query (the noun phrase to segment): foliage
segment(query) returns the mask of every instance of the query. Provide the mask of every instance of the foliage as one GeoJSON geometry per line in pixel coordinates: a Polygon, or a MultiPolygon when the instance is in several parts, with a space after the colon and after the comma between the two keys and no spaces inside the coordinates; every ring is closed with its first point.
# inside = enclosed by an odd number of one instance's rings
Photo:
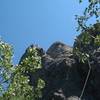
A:
{"type": "MultiPolygon", "coordinates": [[[[88,28],[87,23],[87,22],[90,18],[95,16],[97,20],[97,22],[100,20],[98,20],[100,17],[100,0],[88,0],[88,5],[85,9],[83,15],[81,16],[76,15],[76,19],[78,23],[78,26],[77,31],[81,30],[82,31],[86,30],[88,28]]],[[[80,4],[81,3],[85,0],[79,0],[80,4]]]]}
{"type": "Polygon", "coordinates": [[[35,100],[39,100],[37,99],[42,98],[42,90],[45,86],[45,82],[41,79],[38,79],[38,83],[36,88],[34,90],[34,95],[33,93],[34,99],[35,100]]]}
{"type": "MultiPolygon", "coordinates": [[[[32,95],[33,91],[32,93],[32,87],[28,85],[28,81],[29,81],[27,77],[23,76],[20,72],[19,70],[15,75],[11,83],[10,84],[9,89],[8,87],[8,91],[3,94],[3,99],[8,100],[10,100],[14,98],[19,99],[20,98],[24,98],[21,100],[32,100],[33,96],[32,95]]],[[[16,72],[18,69],[17,67],[17,69],[16,72]]]]}
{"type": "Polygon", "coordinates": [[[5,84],[9,83],[11,76],[11,75],[13,72],[13,68],[14,68],[12,64],[12,60],[13,52],[12,46],[10,46],[10,45],[6,43],[1,40],[0,41],[0,92],[2,92],[2,94],[5,90],[4,84],[5,84]]]}
{"type": "MultiPolygon", "coordinates": [[[[99,51],[98,50],[99,47],[100,49],[100,22],[99,22],[100,20],[98,20],[100,17],[100,0],[88,0],[89,5],[87,6],[89,7],[86,7],[82,16],[80,16],[76,15],[76,19],[78,23],[78,26],[77,31],[80,31],[81,33],[76,39],[74,43],[74,45],[73,52],[75,57],[79,62],[87,64],[85,63],[87,63],[89,68],[86,79],[85,80],[85,84],[84,82],[83,88],[81,93],[80,98],[81,99],[84,93],[87,83],[88,79],[89,81],[89,75],[90,77],[91,70],[93,66],[91,66],[91,61],[93,64],[95,57],[95,52],[99,51]],[[93,17],[95,16],[97,21],[96,24],[88,26],[87,25],[88,20],[92,17],[93,17]]],[[[83,0],[79,0],[80,3],[84,1],[83,0]]]]}
{"type": "MultiPolygon", "coordinates": [[[[27,75],[29,73],[33,73],[33,74],[38,70],[42,68],[41,58],[37,49],[36,46],[31,45],[28,49],[27,47],[27,49],[24,56],[22,58],[20,63],[21,69],[21,71],[22,73],[27,75]]],[[[37,100],[42,97],[42,90],[45,85],[45,83],[42,79],[38,79],[38,80],[37,84],[38,82],[37,87],[34,87],[33,91],[34,93],[33,94],[34,100],[37,100]]]]}
{"type": "MultiPolygon", "coordinates": [[[[45,83],[42,79],[38,79],[37,86],[35,87],[30,86],[29,83],[29,78],[27,75],[28,73],[32,73],[33,74],[40,69],[41,69],[42,65],[41,64],[41,56],[40,56],[38,51],[35,46],[30,46],[26,51],[25,55],[21,60],[21,61],[18,65],[14,66],[12,63],[13,50],[11,46],[1,40],[0,40],[0,91],[1,93],[0,100],[37,100],[42,97],[42,89],[44,88],[45,84],[45,83]],[[4,87],[7,86],[9,83],[8,89],[4,87]]],[[[76,58],[81,62],[85,63],[87,60],[92,58],[93,56],[93,50],[96,50],[99,46],[100,48],[100,23],[98,20],[96,24],[89,26],[88,27],[86,23],[91,17],[95,16],[97,20],[100,16],[100,0],[88,0],[89,4],[84,11],[83,15],[81,16],[76,15],[76,19],[78,23],[78,30],[81,30],[81,33],[77,38],[74,44],[74,48],[73,51],[76,58]]],[[[80,4],[82,1],[83,0],[80,0],[80,4]]]]}
{"type": "Polygon", "coordinates": [[[21,72],[26,73],[33,72],[33,74],[36,70],[41,69],[41,65],[42,67],[41,62],[41,58],[38,51],[37,50],[35,46],[30,46],[26,51],[24,57],[22,58],[20,62],[21,68],[21,72]]]}
{"type": "MultiPolygon", "coordinates": [[[[99,17],[100,19],[100,0],[88,0],[88,4],[89,4],[85,9],[83,15],[81,16],[76,15],[76,19],[78,23],[78,26],[77,31],[79,31],[80,29],[81,34],[77,37],[74,44],[74,48],[73,51],[75,56],[79,61],[84,63],[91,59],[92,59],[93,55],[93,51],[97,49],[99,46],[100,48],[100,23],[98,19],[99,17]],[[90,18],[92,17],[95,16],[97,20],[96,24],[92,25],[92,24],[89,26],[87,26],[87,23],[90,18]]],[[[79,0],[80,4],[81,3],[85,0],[79,0]]]]}
{"type": "Polygon", "coordinates": [[[97,23],[95,24],[86,31],[83,32],[79,35],[75,41],[74,45],[74,49],[73,50],[74,54],[78,60],[84,63],[85,62],[89,59],[91,59],[93,56],[94,49],[95,51],[99,46],[100,48],[100,23],[97,23]]]}
{"type": "Polygon", "coordinates": [[[8,82],[9,80],[9,84],[10,83],[8,88],[6,92],[1,95],[0,100],[37,100],[42,97],[42,90],[45,85],[45,82],[41,79],[38,80],[37,87],[33,87],[29,85],[29,77],[24,74],[26,73],[30,73],[31,71],[34,75],[34,72],[41,68],[42,67],[41,64],[41,57],[39,55],[37,49],[36,51],[36,47],[29,47],[27,50],[26,56],[22,59],[20,64],[15,67],[14,68],[14,64],[13,66],[11,62],[12,53],[12,49],[10,45],[5,43],[1,41],[0,44],[0,61],[1,59],[0,64],[1,69],[0,72],[3,74],[0,74],[0,77],[4,77],[3,78],[2,82],[0,81],[1,82],[0,85],[4,84],[4,82],[8,82]]]}

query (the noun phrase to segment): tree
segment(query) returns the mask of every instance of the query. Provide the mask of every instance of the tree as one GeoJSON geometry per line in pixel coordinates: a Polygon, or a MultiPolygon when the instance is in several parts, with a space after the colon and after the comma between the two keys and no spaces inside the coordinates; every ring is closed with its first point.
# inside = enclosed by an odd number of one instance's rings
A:
{"type": "Polygon", "coordinates": [[[13,68],[14,68],[12,64],[12,60],[13,52],[12,46],[10,46],[10,45],[6,43],[1,40],[0,41],[0,92],[3,93],[6,89],[4,86],[5,83],[7,85],[10,81],[11,75],[13,72],[13,68]]]}
{"type": "MultiPolygon", "coordinates": [[[[96,21],[98,22],[100,17],[100,0],[88,0],[88,5],[84,10],[83,15],[79,16],[80,15],[76,15],[76,19],[78,23],[78,26],[77,31],[80,31],[78,30],[83,31],[85,30],[90,27],[87,25],[88,20],[92,17],[96,17],[96,21]]],[[[81,3],[86,0],[79,0],[80,4],[81,3]]]]}
{"type": "MultiPolygon", "coordinates": [[[[100,19],[99,21],[100,15],[100,0],[88,0],[88,5],[85,9],[82,16],[80,16],[76,15],[76,18],[78,25],[77,31],[80,31],[81,33],[76,39],[74,45],[74,55],[76,55],[79,60],[83,62],[87,60],[88,58],[92,56],[93,50],[98,48],[100,45],[100,19]],[[88,21],[91,17],[94,17],[94,15],[97,22],[94,24],[90,24],[89,26],[87,25],[88,21]]],[[[80,4],[81,3],[85,0],[79,0],[80,4]]]]}
{"type": "Polygon", "coordinates": [[[41,64],[41,58],[38,54],[38,50],[37,52],[36,47],[31,47],[27,49],[27,53],[26,55],[21,62],[21,63],[16,66],[12,65],[11,60],[12,56],[13,52],[12,54],[12,49],[10,45],[5,43],[5,42],[0,41],[0,55],[1,61],[0,65],[1,69],[0,72],[3,74],[0,74],[0,75],[2,78],[2,80],[0,84],[1,86],[1,90],[3,91],[2,86],[4,83],[5,82],[9,83],[8,90],[7,88],[5,92],[2,92],[2,97],[1,95],[0,100],[37,100],[42,97],[42,93],[41,90],[44,86],[45,84],[43,80],[41,79],[38,80],[37,86],[33,88],[33,87],[29,85],[29,80],[28,76],[25,75],[25,73],[31,72],[33,73],[42,67],[41,64]]]}
{"type": "MultiPolygon", "coordinates": [[[[88,0],[88,4],[89,3],[88,7],[86,7],[82,16],[77,16],[76,14],[76,19],[78,23],[78,27],[77,31],[80,31],[81,33],[76,39],[75,41],[73,50],[74,56],[78,61],[80,63],[88,64],[89,69],[87,75],[86,80],[85,78],[85,83],[84,83],[82,91],[79,98],[81,99],[82,97],[87,84],[87,82],[89,78],[91,71],[93,67],[91,64],[91,62],[94,63],[93,59],[94,60],[96,56],[97,51],[98,52],[100,52],[100,48],[99,50],[100,46],[100,19],[99,21],[100,15],[100,0],[88,0]],[[88,26],[87,23],[90,18],[92,17],[95,16],[97,21],[95,24],[92,24],[88,26]]],[[[82,1],[83,0],[80,0],[80,4],[82,1]]]]}
{"type": "MultiPolygon", "coordinates": [[[[26,75],[29,73],[33,73],[33,74],[37,71],[42,68],[41,60],[41,56],[40,56],[38,51],[35,46],[30,46],[26,51],[26,55],[22,58],[19,64],[15,66],[12,62],[13,53],[13,49],[12,46],[0,40],[0,91],[1,93],[0,100],[40,100],[38,99],[42,97],[42,89],[44,88],[45,84],[45,82],[41,79],[38,80],[36,87],[31,87],[33,86],[29,85],[29,77],[26,75]],[[8,87],[5,87],[6,86],[8,87]]],[[[75,41],[74,46],[73,52],[75,56],[79,61],[80,62],[84,63],[91,62],[91,60],[94,56],[94,50],[96,51],[100,46],[100,23],[98,19],[99,19],[100,15],[100,0],[88,0],[89,5],[85,9],[83,15],[81,16],[76,15],[76,19],[78,23],[78,29],[81,33],[77,38],[75,41]],[[91,25],[88,26],[87,23],[90,18],[92,17],[95,16],[97,21],[95,24],[91,25]]],[[[83,88],[82,93],[80,97],[81,98],[83,94],[86,84],[85,84],[83,88]]],[[[80,3],[84,1],[80,0],[80,3]]],[[[86,82],[88,78],[89,77],[87,77],[86,82]]]]}

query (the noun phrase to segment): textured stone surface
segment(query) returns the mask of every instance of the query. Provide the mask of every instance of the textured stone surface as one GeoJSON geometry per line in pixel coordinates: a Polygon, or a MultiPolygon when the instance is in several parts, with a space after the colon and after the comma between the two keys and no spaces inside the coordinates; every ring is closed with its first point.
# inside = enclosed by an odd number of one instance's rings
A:
{"type": "MultiPolygon", "coordinates": [[[[42,58],[42,64],[43,68],[37,71],[35,74],[29,73],[30,79],[30,84],[34,86],[36,83],[38,78],[40,77],[45,80],[46,85],[44,89],[43,90],[43,98],[40,100],[79,100],[79,98],[81,94],[86,77],[88,72],[89,68],[88,64],[84,64],[77,62],[73,56],[72,49],[73,51],[72,47],[70,47],[60,42],[56,42],[46,51],[48,52],[43,52],[45,51],[41,48],[37,48],[37,51],[38,49],[42,58]]],[[[98,47],[98,51],[94,52],[94,58],[91,63],[92,68],[93,67],[88,81],[82,98],[81,100],[100,100],[100,50],[98,47]]]]}
{"type": "Polygon", "coordinates": [[[55,59],[62,58],[62,59],[67,57],[70,56],[71,56],[72,52],[72,48],[68,46],[61,42],[57,42],[53,43],[47,51],[47,54],[51,56],[51,57],[55,59]]]}

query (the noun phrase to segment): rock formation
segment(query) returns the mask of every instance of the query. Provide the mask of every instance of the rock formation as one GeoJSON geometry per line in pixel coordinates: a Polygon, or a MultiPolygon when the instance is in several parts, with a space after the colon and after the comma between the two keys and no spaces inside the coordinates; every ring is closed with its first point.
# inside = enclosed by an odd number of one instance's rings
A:
{"type": "Polygon", "coordinates": [[[84,92],[82,98],[80,99],[79,98],[81,94],[83,87],[87,74],[89,67],[87,64],[83,64],[76,61],[73,55],[73,48],[64,44],[60,42],[56,42],[52,45],[51,45],[49,49],[48,49],[46,53],[42,48],[37,48],[38,52],[39,51],[42,58],[42,69],[41,69],[34,74],[31,73],[29,74],[30,78],[30,84],[34,86],[35,83],[38,78],[40,77],[44,80],[45,80],[46,85],[44,89],[43,90],[43,96],[41,100],[96,100],[100,100],[100,63],[100,49],[97,50],[99,51],[94,53],[95,57],[94,61],[92,65],[94,69],[92,70],[88,81],[84,92]]]}

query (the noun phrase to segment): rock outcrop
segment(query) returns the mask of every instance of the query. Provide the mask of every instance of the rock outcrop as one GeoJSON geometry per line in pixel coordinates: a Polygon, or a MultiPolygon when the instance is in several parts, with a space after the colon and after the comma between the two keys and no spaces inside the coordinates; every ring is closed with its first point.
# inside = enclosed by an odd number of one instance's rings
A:
{"type": "Polygon", "coordinates": [[[76,61],[73,55],[73,48],[64,44],[60,42],[56,42],[46,51],[48,52],[43,52],[45,51],[41,48],[37,48],[37,51],[38,49],[40,53],[42,58],[42,69],[38,71],[34,74],[30,73],[30,84],[34,86],[36,80],[40,77],[44,80],[45,80],[46,85],[44,89],[43,90],[43,96],[41,100],[100,100],[100,63],[100,51],[98,48],[98,52],[95,52],[95,58],[92,64],[93,68],[90,74],[90,76],[88,82],[87,82],[85,90],[81,99],[79,99],[80,95],[81,95],[84,83],[88,72],[89,68],[88,64],[83,64],[76,61]]]}

